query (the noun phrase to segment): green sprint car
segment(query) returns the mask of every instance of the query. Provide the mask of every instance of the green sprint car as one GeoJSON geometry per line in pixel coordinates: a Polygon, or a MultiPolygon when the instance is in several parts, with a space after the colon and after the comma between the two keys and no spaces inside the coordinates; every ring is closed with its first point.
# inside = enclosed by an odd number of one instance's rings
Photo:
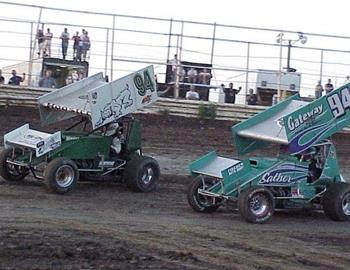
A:
{"type": "Polygon", "coordinates": [[[312,102],[302,101],[298,95],[293,96],[253,117],[232,127],[233,142],[239,154],[246,154],[270,144],[275,144],[279,151],[278,155],[272,158],[260,157],[253,157],[242,160],[225,158],[217,156],[215,152],[211,152],[190,164],[190,171],[194,179],[188,189],[188,202],[195,211],[208,213],[213,212],[229,200],[237,202],[239,213],[246,221],[254,223],[265,223],[273,216],[275,208],[302,208],[309,207],[323,210],[328,217],[336,221],[350,221],[350,184],[345,182],[341,174],[336,156],[336,149],[329,137],[350,124],[350,83],[322,97],[312,102]]]}

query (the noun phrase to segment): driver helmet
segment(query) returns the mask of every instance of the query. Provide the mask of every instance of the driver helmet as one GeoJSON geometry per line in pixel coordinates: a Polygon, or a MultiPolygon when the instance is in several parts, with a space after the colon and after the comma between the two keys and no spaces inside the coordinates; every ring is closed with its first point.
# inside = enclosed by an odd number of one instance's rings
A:
{"type": "Polygon", "coordinates": [[[115,135],[115,134],[117,131],[119,127],[119,124],[117,123],[111,123],[107,125],[105,135],[107,136],[111,136],[115,135]]]}

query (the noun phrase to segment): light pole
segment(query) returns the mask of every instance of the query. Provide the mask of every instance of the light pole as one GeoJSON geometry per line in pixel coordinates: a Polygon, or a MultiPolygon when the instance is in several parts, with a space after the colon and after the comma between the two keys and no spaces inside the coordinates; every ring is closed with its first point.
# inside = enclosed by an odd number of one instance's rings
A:
{"type": "Polygon", "coordinates": [[[276,36],[276,41],[279,45],[280,43],[280,51],[278,81],[277,97],[277,101],[278,103],[281,99],[281,91],[282,67],[282,54],[283,44],[287,44],[288,51],[287,58],[287,63],[286,72],[294,72],[297,70],[295,69],[290,67],[290,63],[291,49],[294,44],[300,41],[302,43],[300,44],[305,44],[307,42],[307,38],[302,32],[298,32],[298,38],[296,39],[284,39],[284,33],[282,32],[276,36]]]}

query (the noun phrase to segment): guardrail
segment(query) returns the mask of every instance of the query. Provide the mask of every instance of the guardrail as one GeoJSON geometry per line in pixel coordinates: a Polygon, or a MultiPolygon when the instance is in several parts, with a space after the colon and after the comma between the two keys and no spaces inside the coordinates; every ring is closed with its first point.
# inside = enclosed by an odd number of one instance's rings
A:
{"type": "MultiPolygon", "coordinates": [[[[20,86],[0,85],[0,106],[12,106],[33,107],[37,107],[37,98],[42,95],[51,91],[51,89],[20,86]]],[[[146,107],[142,110],[138,111],[140,113],[146,113],[163,114],[187,117],[198,117],[198,113],[200,104],[212,104],[211,102],[201,101],[180,100],[168,98],[159,98],[158,101],[146,107]]],[[[266,106],[251,106],[235,104],[217,104],[216,115],[216,120],[226,120],[234,122],[240,122],[249,118],[266,109],[266,106]]],[[[349,134],[350,128],[347,128],[342,131],[349,134]]]]}
{"type": "MultiPolygon", "coordinates": [[[[0,85],[0,106],[12,106],[33,107],[37,107],[37,98],[42,95],[51,91],[51,89],[43,88],[37,88],[20,86],[0,85]]],[[[198,111],[200,104],[204,104],[208,105],[212,102],[200,101],[180,100],[168,98],[159,98],[157,102],[145,107],[140,113],[160,113],[188,117],[198,117],[198,111]]],[[[221,120],[227,120],[235,122],[239,122],[248,118],[264,110],[267,107],[261,106],[249,106],[234,104],[218,104],[216,111],[216,119],[221,120]]]]}

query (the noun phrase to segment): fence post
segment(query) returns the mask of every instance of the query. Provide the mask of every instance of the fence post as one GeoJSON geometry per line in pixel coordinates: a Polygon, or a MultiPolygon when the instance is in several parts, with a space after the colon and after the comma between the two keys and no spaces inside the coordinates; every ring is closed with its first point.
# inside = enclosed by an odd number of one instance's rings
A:
{"type": "Polygon", "coordinates": [[[110,77],[110,81],[113,81],[113,69],[114,67],[113,68],[114,49],[115,33],[115,17],[117,16],[113,15],[112,32],[112,36],[111,53],[111,68],[110,77]]]}
{"type": "Polygon", "coordinates": [[[210,62],[211,66],[213,64],[214,50],[216,35],[216,21],[213,26],[214,26],[213,29],[212,45],[211,50],[211,57],[210,62]]]}
{"type": "MultiPolygon", "coordinates": [[[[28,86],[30,86],[32,73],[33,58],[33,54],[36,52],[33,49],[33,28],[34,26],[32,21],[31,23],[30,36],[30,40],[29,57],[28,73],[27,80],[28,86]]],[[[34,40],[34,45],[35,43],[35,38],[34,40]]]]}
{"type": "Polygon", "coordinates": [[[107,30],[106,33],[106,44],[105,59],[105,73],[104,71],[105,76],[107,76],[108,66],[108,54],[109,38],[109,28],[105,29],[107,30]]]}
{"type": "Polygon", "coordinates": [[[324,51],[325,50],[321,49],[321,53],[320,66],[320,75],[319,79],[321,82],[322,85],[323,71],[323,65],[324,51]]]}
{"type": "Polygon", "coordinates": [[[171,17],[170,22],[169,37],[168,41],[168,45],[167,58],[167,63],[169,62],[170,52],[171,45],[172,29],[173,20],[171,17]]]}
{"type": "Polygon", "coordinates": [[[250,45],[251,45],[249,41],[247,44],[247,53],[246,70],[246,76],[245,89],[244,104],[248,103],[247,102],[248,83],[249,77],[249,72],[250,56],[250,45]]]}

